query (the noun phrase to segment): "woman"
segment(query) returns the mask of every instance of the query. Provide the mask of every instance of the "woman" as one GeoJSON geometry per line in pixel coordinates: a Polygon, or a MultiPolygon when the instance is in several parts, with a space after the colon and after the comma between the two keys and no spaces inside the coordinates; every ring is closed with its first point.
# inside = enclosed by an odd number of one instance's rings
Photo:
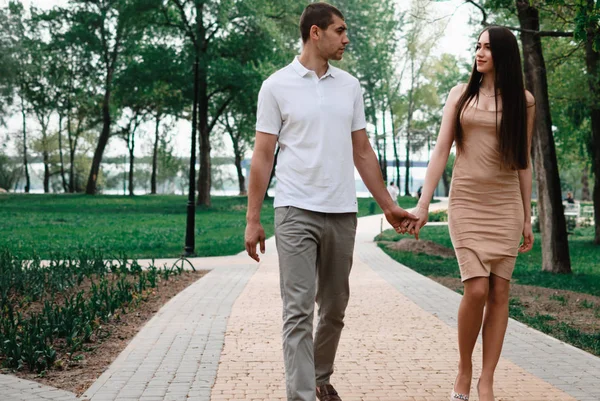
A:
{"type": "Polygon", "coordinates": [[[439,135],[427,172],[422,195],[414,212],[419,221],[405,224],[406,230],[418,237],[419,229],[427,222],[429,203],[443,171],[453,142],[456,142],[457,154],[453,173],[448,212],[450,233],[459,265],[464,291],[458,314],[459,367],[450,401],[468,401],[472,375],[472,354],[480,329],[483,337],[483,365],[477,388],[480,401],[492,401],[494,372],[499,359],[508,321],[509,284],[518,252],[528,252],[532,247],[534,239],[532,231],[530,203],[532,175],[529,157],[534,120],[535,102],[533,96],[524,89],[519,50],[515,36],[507,28],[489,27],[480,34],[477,45],[475,64],[468,84],[458,85],[451,90],[446,103],[439,135]]]}

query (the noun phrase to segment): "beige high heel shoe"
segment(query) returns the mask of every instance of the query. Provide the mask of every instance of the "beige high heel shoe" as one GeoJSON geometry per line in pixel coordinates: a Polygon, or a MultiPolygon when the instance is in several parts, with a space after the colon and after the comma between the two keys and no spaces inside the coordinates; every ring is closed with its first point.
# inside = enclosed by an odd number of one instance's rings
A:
{"type": "Polygon", "coordinates": [[[456,393],[453,391],[451,392],[450,401],[468,401],[469,399],[469,395],[462,394],[460,393],[456,393]]]}

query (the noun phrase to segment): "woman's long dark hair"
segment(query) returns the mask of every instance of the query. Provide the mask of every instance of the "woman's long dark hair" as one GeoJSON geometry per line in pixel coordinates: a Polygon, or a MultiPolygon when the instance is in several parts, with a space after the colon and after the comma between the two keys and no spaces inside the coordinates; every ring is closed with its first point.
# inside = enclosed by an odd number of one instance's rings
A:
{"type": "MultiPolygon", "coordinates": [[[[495,90],[501,94],[502,104],[502,114],[498,132],[499,148],[502,164],[506,168],[513,170],[528,168],[527,107],[521,67],[521,59],[517,41],[511,31],[502,27],[490,26],[481,33],[488,31],[493,64],[495,69],[495,90]]],[[[483,76],[478,70],[475,62],[467,88],[457,103],[455,134],[455,140],[459,151],[463,151],[464,137],[461,125],[461,117],[465,108],[470,104],[474,97],[478,103],[480,86],[483,76]]],[[[496,110],[498,110],[498,101],[496,96],[496,110]]],[[[498,111],[496,111],[496,119],[498,119],[498,111]]]]}

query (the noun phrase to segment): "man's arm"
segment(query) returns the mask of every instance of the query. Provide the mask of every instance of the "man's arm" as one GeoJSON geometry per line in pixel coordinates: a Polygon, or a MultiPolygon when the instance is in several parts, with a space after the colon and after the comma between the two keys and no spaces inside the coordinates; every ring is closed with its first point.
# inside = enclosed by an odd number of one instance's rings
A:
{"type": "Polygon", "coordinates": [[[264,230],[260,222],[260,213],[273,165],[274,157],[274,153],[278,136],[257,131],[256,134],[254,151],[252,156],[249,181],[248,200],[247,214],[246,218],[247,222],[245,234],[245,245],[248,255],[256,261],[260,261],[256,248],[257,244],[260,243],[260,250],[264,255],[265,249],[265,235],[264,230]]]}
{"type": "Polygon", "coordinates": [[[400,224],[406,219],[416,219],[416,217],[399,207],[392,199],[385,186],[378,161],[369,141],[365,129],[361,129],[353,132],[352,131],[353,154],[354,163],[363,181],[383,211],[387,219],[397,232],[404,232],[400,224]]]}

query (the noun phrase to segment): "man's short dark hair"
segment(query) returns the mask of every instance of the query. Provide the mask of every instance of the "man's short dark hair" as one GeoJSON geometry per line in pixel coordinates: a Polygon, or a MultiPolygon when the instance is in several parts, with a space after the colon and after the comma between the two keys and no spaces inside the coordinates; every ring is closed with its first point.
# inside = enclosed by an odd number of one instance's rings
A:
{"type": "Polygon", "coordinates": [[[300,30],[303,43],[307,42],[310,35],[310,28],[314,25],[324,30],[333,23],[333,16],[335,15],[344,20],[343,14],[335,7],[325,2],[319,2],[317,3],[312,3],[306,7],[300,19],[300,30]]]}

